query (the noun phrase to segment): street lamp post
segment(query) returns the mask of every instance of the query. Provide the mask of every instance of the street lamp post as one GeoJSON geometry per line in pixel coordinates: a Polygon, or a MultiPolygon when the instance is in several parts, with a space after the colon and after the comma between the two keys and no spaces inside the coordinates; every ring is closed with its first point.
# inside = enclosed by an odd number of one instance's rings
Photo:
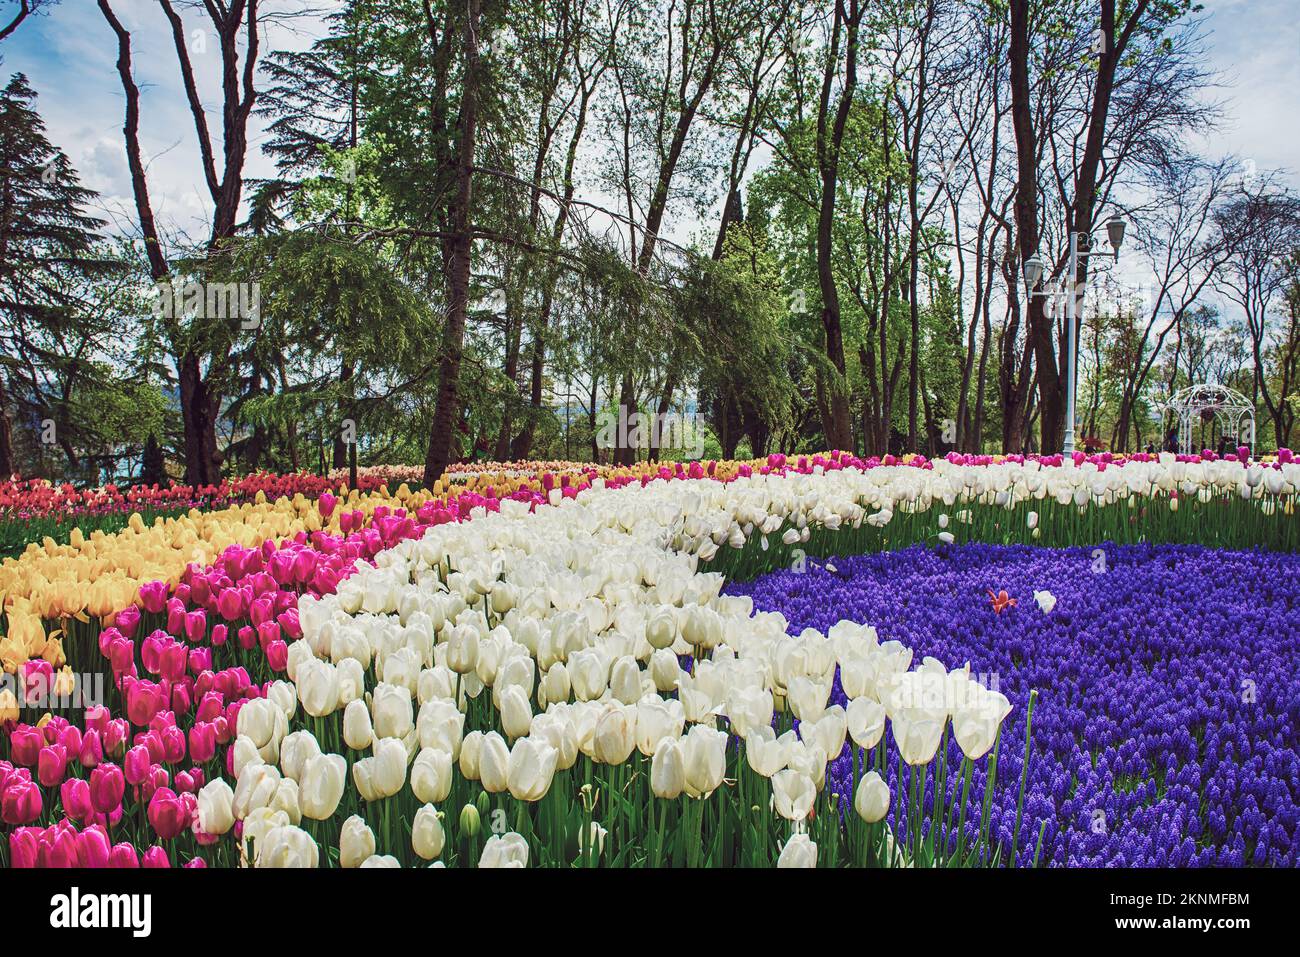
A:
{"type": "MultiPolygon", "coordinates": [[[[1070,230],[1069,235],[1069,251],[1067,267],[1067,277],[1060,290],[1035,290],[1044,272],[1043,260],[1036,254],[1027,258],[1021,267],[1030,296],[1064,296],[1066,300],[1067,337],[1066,380],[1067,402],[1063,452],[1067,457],[1073,453],[1075,445],[1075,419],[1076,401],[1078,285],[1077,278],[1079,260],[1091,254],[1090,241],[1081,251],[1080,239],[1089,240],[1090,232],[1070,230]]],[[[1116,259],[1125,234],[1126,221],[1116,212],[1105,222],[1108,238],[1116,259]]]]}

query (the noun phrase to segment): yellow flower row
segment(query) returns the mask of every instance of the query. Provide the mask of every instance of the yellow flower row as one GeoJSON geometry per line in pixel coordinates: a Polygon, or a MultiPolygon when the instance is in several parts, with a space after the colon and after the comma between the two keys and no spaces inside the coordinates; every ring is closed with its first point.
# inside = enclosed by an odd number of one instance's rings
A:
{"type": "MultiPolygon", "coordinates": [[[[521,475],[484,474],[469,476],[447,476],[437,482],[432,491],[401,486],[394,493],[339,490],[339,503],[327,520],[321,516],[317,502],[300,494],[270,502],[260,491],[253,502],[209,512],[192,510],[182,517],[159,518],[147,526],[138,513],[131,516],[126,528],[115,533],[74,529],[65,544],[48,537],[28,544],[22,555],[0,562],[0,606],[6,622],[0,637],[0,665],[11,674],[29,659],[42,658],[57,668],[65,665],[60,626],[47,630],[46,623],[96,618],[106,622],[118,611],[138,602],[139,586],[155,579],[175,585],[189,564],[209,565],[228,546],[258,547],[266,539],[282,539],[323,529],[339,535],[341,514],[359,509],[368,519],[377,506],[415,510],[427,501],[492,490],[497,497],[505,497],[522,488],[540,492],[540,482],[521,475]]],[[[638,476],[658,469],[644,463],[625,468],[600,468],[602,477],[638,476]]],[[[742,463],[719,464],[719,475],[733,475],[742,463]]]]}

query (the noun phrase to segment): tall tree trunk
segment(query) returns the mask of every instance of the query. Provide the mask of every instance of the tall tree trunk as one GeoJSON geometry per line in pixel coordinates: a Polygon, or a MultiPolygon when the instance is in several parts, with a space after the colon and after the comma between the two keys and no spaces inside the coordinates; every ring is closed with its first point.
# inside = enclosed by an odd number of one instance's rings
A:
{"type": "Polygon", "coordinates": [[[331,468],[336,469],[342,469],[348,466],[348,446],[343,437],[343,420],[347,418],[350,411],[346,395],[351,390],[350,384],[354,374],[354,365],[350,362],[345,362],[340,370],[339,381],[342,390],[345,394],[338,402],[337,409],[339,420],[334,436],[331,459],[331,468]]]}
{"type": "Polygon", "coordinates": [[[448,269],[449,302],[439,365],[439,385],[423,475],[423,487],[432,488],[448,466],[452,435],[459,412],[459,376],[470,290],[470,268],[473,243],[471,229],[472,175],[474,161],[479,77],[478,40],[482,0],[468,0],[463,32],[465,63],[459,121],[460,133],[456,158],[455,191],[450,212],[452,231],[448,269]]]}
{"type": "Polygon", "coordinates": [[[822,300],[821,318],[825,336],[826,356],[836,373],[829,386],[826,442],[831,449],[852,450],[853,445],[840,304],[832,262],[833,228],[840,152],[853,102],[857,75],[858,28],[863,13],[856,0],[836,0],[834,35],[822,85],[817,137],[817,149],[821,189],[816,239],[816,259],[818,282],[822,300]],[[842,25],[845,32],[845,77],[831,127],[827,130],[832,81],[838,66],[838,35],[842,25]]]}
{"type": "Polygon", "coordinates": [[[4,374],[0,374],[0,481],[6,481],[15,471],[15,463],[12,439],[12,428],[4,374]]]}
{"type": "Polygon", "coordinates": [[[186,483],[194,486],[215,485],[219,480],[219,461],[217,455],[216,422],[220,398],[211,393],[202,373],[200,357],[191,350],[179,358],[178,367],[180,399],[185,439],[186,483]]]}

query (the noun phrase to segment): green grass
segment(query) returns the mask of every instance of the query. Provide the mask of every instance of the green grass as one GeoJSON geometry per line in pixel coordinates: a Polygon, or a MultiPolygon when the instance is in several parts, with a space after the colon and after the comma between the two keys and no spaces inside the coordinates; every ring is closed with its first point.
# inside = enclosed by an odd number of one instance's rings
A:
{"type": "Polygon", "coordinates": [[[1110,543],[1198,544],[1226,549],[1260,548],[1289,552],[1300,551],[1300,511],[1294,494],[1247,501],[1235,496],[1219,496],[1204,504],[1194,497],[1180,497],[1178,511],[1170,510],[1168,498],[1150,499],[1139,496],[1132,505],[1126,498],[1108,506],[1059,505],[1054,499],[1028,500],[1009,508],[983,502],[932,505],[928,511],[912,512],[896,510],[889,524],[878,528],[863,522],[859,527],[811,528],[808,541],[786,546],[781,539],[785,527],[768,536],[766,549],[759,535],[752,536],[740,550],[724,545],[710,563],[701,563],[701,570],[723,573],[729,580],[746,581],[776,569],[797,567],[799,562],[839,555],[868,554],[901,549],[919,543],[939,544],[939,532],[948,531],[957,543],[1026,544],[1049,547],[1089,546],[1110,543]],[[1028,513],[1038,513],[1037,534],[1028,527],[1028,513]],[[1274,511],[1268,516],[1261,508],[1262,501],[1271,501],[1274,511]],[[946,530],[938,527],[941,513],[950,518],[946,530]],[[958,512],[969,511],[969,522],[957,521],[958,512]]]}

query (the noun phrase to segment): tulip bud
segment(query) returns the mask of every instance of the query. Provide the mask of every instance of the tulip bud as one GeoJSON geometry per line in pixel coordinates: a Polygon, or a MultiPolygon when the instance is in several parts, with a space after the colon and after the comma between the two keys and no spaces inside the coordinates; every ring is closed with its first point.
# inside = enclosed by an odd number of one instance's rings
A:
{"type": "Polygon", "coordinates": [[[473,804],[467,803],[462,809],[459,818],[459,828],[461,832],[471,837],[477,836],[480,830],[481,821],[479,812],[473,804]]]}

